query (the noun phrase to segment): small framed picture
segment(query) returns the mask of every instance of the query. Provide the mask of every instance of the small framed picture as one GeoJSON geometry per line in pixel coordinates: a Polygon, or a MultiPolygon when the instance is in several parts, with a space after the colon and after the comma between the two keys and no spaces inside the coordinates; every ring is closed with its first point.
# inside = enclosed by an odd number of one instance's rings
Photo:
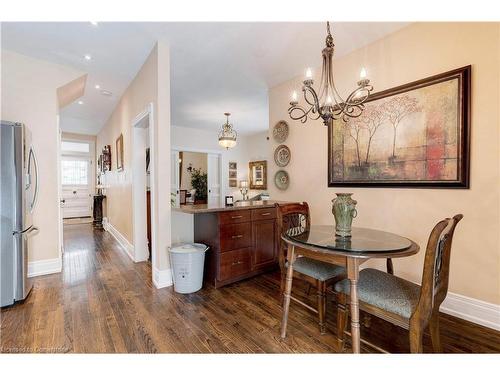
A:
{"type": "Polygon", "coordinates": [[[225,196],[225,205],[228,206],[233,206],[234,202],[234,200],[233,196],[225,196]]]}
{"type": "Polygon", "coordinates": [[[229,179],[229,187],[234,188],[238,187],[237,186],[237,179],[229,179]]]}
{"type": "Polygon", "coordinates": [[[116,141],[117,169],[118,171],[122,171],[124,169],[123,160],[124,159],[123,154],[123,136],[124,135],[120,134],[116,141]]]}
{"type": "Polygon", "coordinates": [[[237,162],[229,162],[229,170],[237,170],[237,162]]]}
{"type": "Polygon", "coordinates": [[[237,179],[237,171],[235,170],[229,170],[229,178],[232,179],[237,179]]]}

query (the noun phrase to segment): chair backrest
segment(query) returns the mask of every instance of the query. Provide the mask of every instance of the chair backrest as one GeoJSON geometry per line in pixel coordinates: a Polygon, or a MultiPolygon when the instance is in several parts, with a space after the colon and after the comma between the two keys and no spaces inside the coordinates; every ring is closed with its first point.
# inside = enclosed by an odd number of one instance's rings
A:
{"type": "Polygon", "coordinates": [[[441,221],[433,228],[428,241],[425,256],[420,296],[418,305],[413,315],[418,314],[422,320],[428,320],[433,311],[437,310],[445,298],[448,290],[450,256],[453,236],[456,225],[463,217],[462,213],[451,218],[447,218],[441,221]]]}
{"type": "MultiPolygon", "coordinates": [[[[286,231],[295,228],[308,230],[310,226],[310,216],[308,204],[304,202],[301,203],[277,204],[277,210],[278,232],[280,235],[286,231]]],[[[285,268],[287,246],[285,242],[280,239],[279,263],[282,270],[285,268]]]]}

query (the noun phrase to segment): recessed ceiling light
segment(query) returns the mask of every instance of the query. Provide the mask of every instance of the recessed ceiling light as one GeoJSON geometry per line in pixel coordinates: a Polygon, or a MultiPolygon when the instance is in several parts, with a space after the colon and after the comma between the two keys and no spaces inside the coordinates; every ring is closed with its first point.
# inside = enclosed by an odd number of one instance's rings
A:
{"type": "Polygon", "coordinates": [[[100,85],[98,84],[96,84],[95,87],[95,89],[100,89],[100,85]]]}
{"type": "Polygon", "coordinates": [[[94,26],[98,26],[98,22],[94,21],[90,21],[90,23],[94,26]]]}
{"type": "Polygon", "coordinates": [[[83,105],[84,103],[84,102],[80,100],[81,101],[78,101],[79,106],[80,105],[83,105]]]}
{"type": "Polygon", "coordinates": [[[92,56],[88,54],[84,55],[85,60],[86,60],[90,61],[92,58],[92,56]]]}

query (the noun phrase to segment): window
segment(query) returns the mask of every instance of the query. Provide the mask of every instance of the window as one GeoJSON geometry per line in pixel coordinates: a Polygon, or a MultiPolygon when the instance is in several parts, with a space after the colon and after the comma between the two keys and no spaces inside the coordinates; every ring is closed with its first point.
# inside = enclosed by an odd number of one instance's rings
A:
{"type": "Polygon", "coordinates": [[[63,153],[66,152],[70,152],[89,153],[90,151],[90,145],[89,143],[81,142],[61,141],[61,150],[63,153]]]}
{"type": "Polygon", "coordinates": [[[89,165],[88,161],[84,160],[61,160],[61,174],[62,172],[61,180],[63,185],[88,185],[88,179],[89,165]]]}

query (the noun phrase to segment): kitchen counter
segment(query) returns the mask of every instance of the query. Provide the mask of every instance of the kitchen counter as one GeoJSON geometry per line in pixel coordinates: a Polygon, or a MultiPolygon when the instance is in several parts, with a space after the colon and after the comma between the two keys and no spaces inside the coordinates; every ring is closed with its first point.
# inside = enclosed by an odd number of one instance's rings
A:
{"type": "Polygon", "coordinates": [[[288,202],[272,200],[268,200],[266,201],[245,201],[237,202],[232,206],[227,206],[219,204],[216,204],[182,205],[179,207],[172,208],[172,211],[190,214],[194,214],[216,212],[231,211],[249,209],[266,208],[270,208],[274,207],[276,203],[290,203],[288,202]]]}

